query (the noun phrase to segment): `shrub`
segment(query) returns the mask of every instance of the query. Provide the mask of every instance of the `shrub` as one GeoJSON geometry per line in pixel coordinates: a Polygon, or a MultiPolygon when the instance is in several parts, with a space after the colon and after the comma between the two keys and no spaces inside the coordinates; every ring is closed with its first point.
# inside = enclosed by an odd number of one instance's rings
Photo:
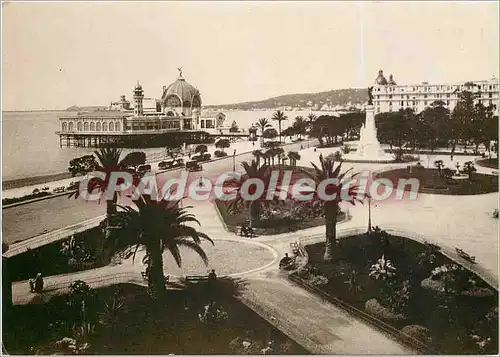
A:
{"type": "Polygon", "coordinates": [[[430,330],[420,325],[407,325],[401,329],[401,332],[407,335],[423,342],[426,343],[430,342],[431,339],[430,334],[430,330]]]}
{"type": "Polygon", "coordinates": [[[383,306],[375,299],[369,299],[365,304],[365,310],[377,318],[384,320],[396,322],[406,320],[405,316],[401,314],[396,314],[392,312],[387,308],[383,306]]]}
{"type": "Polygon", "coordinates": [[[385,259],[384,254],[382,257],[378,259],[376,264],[374,264],[370,267],[370,271],[369,276],[377,280],[388,280],[396,275],[396,268],[392,264],[391,260],[385,259]]]}
{"type": "Polygon", "coordinates": [[[214,156],[217,157],[224,157],[228,155],[226,152],[220,150],[216,150],[214,153],[214,156]]]}

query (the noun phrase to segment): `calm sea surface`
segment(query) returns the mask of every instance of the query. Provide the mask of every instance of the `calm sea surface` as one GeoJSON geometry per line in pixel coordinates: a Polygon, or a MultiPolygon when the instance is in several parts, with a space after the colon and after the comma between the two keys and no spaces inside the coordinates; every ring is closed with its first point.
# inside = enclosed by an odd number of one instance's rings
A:
{"type": "MultiPolygon", "coordinates": [[[[57,111],[38,112],[3,112],[2,127],[2,181],[22,179],[37,176],[43,176],[67,172],[68,164],[71,159],[90,153],[95,149],[88,148],[59,148],[59,137],[55,133],[58,129],[58,117],[65,115],[71,115],[76,113],[57,111]]],[[[230,125],[235,120],[239,127],[246,130],[261,117],[271,118],[273,111],[227,111],[226,125],[230,125]]],[[[283,124],[283,129],[292,124],[294,118],[300,115],[307,116],[310,111],[304,112],[294,111],[285,113],[290,119],[283,124]]],[[[163,148],[152,148],[141,150],[147,153],[161,152],[163,148]]],[[[129,152],[124,149],[124,153],[129,152]]]]}

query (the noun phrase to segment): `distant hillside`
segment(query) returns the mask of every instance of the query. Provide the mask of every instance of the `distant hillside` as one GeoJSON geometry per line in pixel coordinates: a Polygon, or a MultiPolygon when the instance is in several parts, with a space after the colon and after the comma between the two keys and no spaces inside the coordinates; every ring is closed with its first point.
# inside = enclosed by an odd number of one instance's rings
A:
{"type": "Polygon", "coordinates": [[[101,110],[105,110],[108,108],[105,106],[78,106],[74,105],[65,109],[67,111],[90,111],[101,110]]]}
{"type": "Polygon", "coordinates": [[[207,106],[207,108],[214,108],[240,110],[263,109],[268,109],[284,107],[303,108],[310,108],[316,106],[320,108],[326,104],[330,107],[341,106],[348,106],[365,103],[368,100],[367,89],[340,89],[316,93],[307,93],[284,95],[260,101],[247,102],[232,104],[207,106]]]}

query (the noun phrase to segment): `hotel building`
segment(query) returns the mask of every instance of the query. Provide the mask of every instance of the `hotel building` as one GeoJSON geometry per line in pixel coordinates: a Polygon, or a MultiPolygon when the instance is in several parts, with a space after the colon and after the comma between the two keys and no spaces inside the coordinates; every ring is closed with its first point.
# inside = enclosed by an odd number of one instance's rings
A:
{"type": "Polygon", "coordinates": [[[381,69],[375,81],[373,92],[373,104],[375,108],[375,113],[395,111],[407,108],[411,108],[417,113],[422,111],[436,101],[442,101],[451,112],[459,100],[458,95],[462,90],[467,90],[479,94],[475,102],[481,102],[486,106],[495,105],[494,113],[498,116],[499,98],[499,83],[498,79],[494,78],[487,80],[449,84],[430,84],[424,81],[420,84],[408,85],[398,85],[391,74],[388,80],[385,77],[381,69]]]}

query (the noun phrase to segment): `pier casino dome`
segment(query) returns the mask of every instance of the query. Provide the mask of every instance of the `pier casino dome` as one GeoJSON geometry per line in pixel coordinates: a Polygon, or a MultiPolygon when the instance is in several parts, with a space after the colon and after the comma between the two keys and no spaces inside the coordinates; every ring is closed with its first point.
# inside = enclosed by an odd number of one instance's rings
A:
{"type": "Polygon", "coordinates": [[[168,116],[175,116],[179,115],[190,117],[194,114],[195,116],[200,113],[201,103],[201,99],[200,92],[192,85],[186,81],[182,75],[182,71],[180,70],[179,76],[176,81],[171,84],[167,87],[163,86],[163,91],[161,99],[162,112],[168,116]]]}

